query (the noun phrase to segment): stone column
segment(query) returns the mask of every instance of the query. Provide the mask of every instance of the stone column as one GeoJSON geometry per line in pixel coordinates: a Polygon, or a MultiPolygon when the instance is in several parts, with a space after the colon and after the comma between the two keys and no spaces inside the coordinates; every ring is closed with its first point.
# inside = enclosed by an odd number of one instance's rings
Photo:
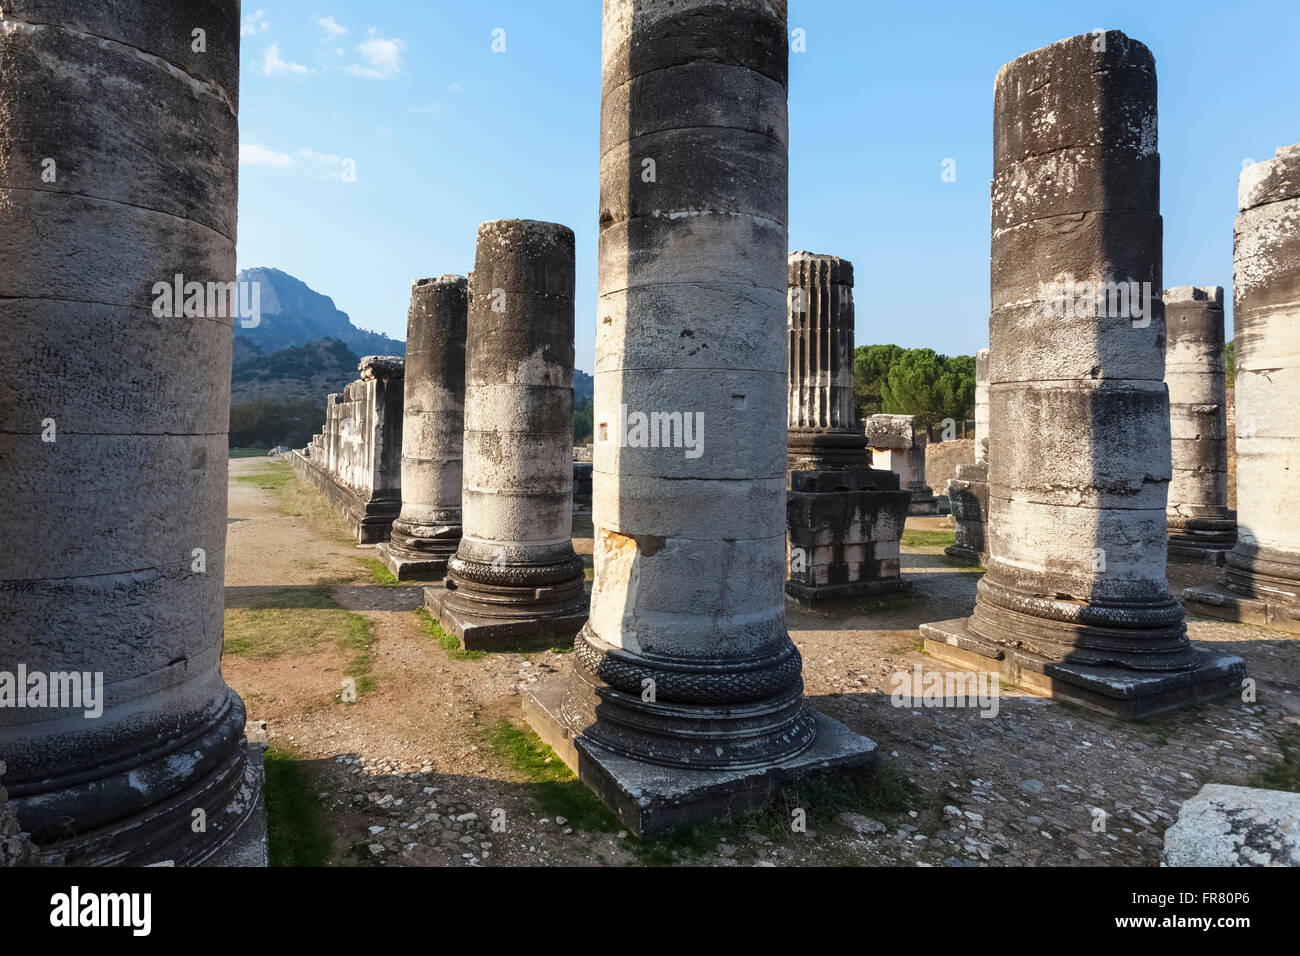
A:
{"type": "Polygon", "coordinates": [[[791,470],[819,470],[834,467],[870,465],[864,433],[857,426],[853,399],[854,369],[853,365],[854,335],[853,266],[847,259],[796,251],[788,258],[789,357],[788,466],[791,470]]]}
{"type": "Polygon", "coordinates": [[[910,492],[911,497],[908,508],[908,515],[938,515],[938,500],[932,489],[926,482],[926,465],[925,444],[917,438],[913,415],[878,414],[870,417],[865,428],[867,443],[871,449],[873,462],[883,468],[888,468],[898,476],[901,488],[910,492]]]}
{"type": "Polygon", "coordinates": [[[409,312],[405,372],[401,478],[402,508],[392,527],[390,541],[380,545],[378,550],[391,572],[400,580],[436,580],[446,573],[448,559],[455,554],[461,535],[461,499],[465,377],[465,347],[468,297],[465,277],[446,274],[436,279],[419,279],[413,285],[409,312]]]}
{"type": "Polygon", "coordinates": [[[463,535],[443,587],[426,588],[426,605],[466,649],[501,649],[523,643],[569,643],[588,616],[584,566],[572,547],[574,307],[574,235],[568,228],[554,223],[507,219],[484,223],[479,230],[467,332],[463,492],[463,535]]]}
{"type": "Polygon", "coordinates": [[[854,314],[852,262],[832,256],[795,251],[788,258],[789,358],[789,403],[787,524],[789,547],[787,597],[806,608],[829,601],[903,589],[899,546],[910,498],[892,471],[871,469],[866,434],[857,425],[853,397],[854,314]]]}
{"type": "Polygon", "coordinates": [[[1157,295],[1162,286],[1155,64],[1148,48],[1116,31],[1072,37],[1028,54],[1003,67],[996,78],[991,269],[989,507],[990,554],[972,618],[921,627],[927,649],[940,660],[981,669],[995,669],[1029,691],[1070,700],[1117,716],[1136,718],[1237,689],[1245,669],[1241,660],[1200,653],[1188,643],[1181,606],[1171,597],[1165,577],[1166,495],[1170,472],[1169,404],[1164,379],[1164,314],[1157,295]]]}
{"type": "Polygon", "coordinates": [[[984,564],[987,559],[988,478],[989,372],[989,349],[982,349],[976,353],[976,363],[974,464],[957,466],[955,478],[949,482],[948,493],[955,524],[955,544],[944,549],[947,555],[984,564]]]}
{"type": "Polygon", "coordinates": [[[875,745],[804,706],[799,656],[784,621],[787,376],[787,63],[786,4],[777,0],[606,0],[604,6],[599,293],[595,383],[595,581],[590,622],[577,639],[572,680],[538,686],[525,703],[528,720],[633,831],[643,836],[753,808],[782,780],[818,769],[870,761],[875,745]]]}
{"type": "Polygon", "coordinates": [[[1300,632],[1300,524],[1293,515],[1300,496],[1300,143],[1278,149],[1274,159],[1249,166],[1241,172],[1234,246],[1234,310],[1236,353],[1237,542],[1225,558],[1225,588],[1186,588],[1184,595],[1199,612],[1238,621],[1300,632]]]}
{"type": "Polygon", "coordinates": [[[1169,391],[1171,411],[1172,477],[1168,492],[1167,528],[1170,557],[1221,564],[1225,553],[1236,541],[1236,515],[1227,506],[1227,437],[1224,338],[1224,300],[1222,287],[1177,287],[1165,291],[1167,337],[1165,381],[1169,391]]]}
{"type": "Polygon", "coordinates": [[[228,860],[247,837],[264,837],[260,752],[245,745],[245,707],[221,676],[232,324],[240,315],[234,291],[237,207],[239,3],[145,0],[130,4],[5,0],[0,19],[0,366],[0,664],[9,699],[0,709],[0,752],[10,807],[37,845],[75,864],[211,863],[228,860]],[[204,50],[194,49],[195,29],[203,29],[204,50]]]}

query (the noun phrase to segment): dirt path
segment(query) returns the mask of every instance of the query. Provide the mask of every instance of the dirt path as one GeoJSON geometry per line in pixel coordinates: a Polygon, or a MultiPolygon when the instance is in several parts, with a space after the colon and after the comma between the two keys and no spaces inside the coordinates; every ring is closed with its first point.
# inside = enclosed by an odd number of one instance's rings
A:
{"type": "MultiPolygon", "coordinates": [[[[790,612],[790,631],[804,654],[806,688],[811,702],[879,743],[881,761],[864,790],[802,794],[758,817],[727,826],[709,827],[648,847],[633,840],[521,730],[520,687],[570,665],[563,653],[467,655],[446,648],[419,617],[420,588],[382,586],[368,566],[375,549],[354,545],[324,499],[297,481],[283,462],[232,460],[227,568],[227,680],[249,703],[250,719],[266,720],[273,746],[298,758],[333,844],[330,865],[471,865],[695,863],[718,865],[849,863],[872,865],[1157,864],[1162,833],[1185,799],[1207,782],[1245,783],[1266,772],[1287,781],[1280,743],[1300,749],[1300,642],[1278,632],[1198,620],[1189,625],[1194,640],[1223,644],[1244,657],[1260,688],[1255,705],[1229,700],[1140,724],[1124,724],[1064,705],[1002,692],[996,717],[981,717],[978,709],[895,707],[891,701],[895,673],[943,668],[920,652],[918,623],[969,614],[979,573],[950,562],[936,546],[905,547],[904,565],[915,592],[903,600],[859,602],[831,613],[790,612]],[[790,830],[790,810],[806,810],[807,833],[790,830]],[[342,700],[348,679],[359,689],[355,704],[342,700]]],[[[1213,578],[1211,570],[1174,568],[1175,585],[1213,578]]],[[[574,539],[578,552],[590,554],[590,539],[574,539]]],[[[916,522],[931,531],[944,521],[916,522]]]]}

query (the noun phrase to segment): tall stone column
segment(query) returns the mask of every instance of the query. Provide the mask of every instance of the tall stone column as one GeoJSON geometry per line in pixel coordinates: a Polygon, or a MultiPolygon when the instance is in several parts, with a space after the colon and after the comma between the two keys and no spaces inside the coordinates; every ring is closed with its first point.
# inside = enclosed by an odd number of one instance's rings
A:
{"type": "Polygon", "coordinates": [[[1072,701],[1122,717],[1136,718],[1237,689],[1245,668],[1240,658],[1216,658],[1189,645],[1181,607],[1169,592],[1165,576],[1165,509],[1170,471],[1169,404],[1164,379],[1164,313],[1157,295],[1162,286],[1155,62],[1145,46],[1116,31],[1072,37],[1025,55],[1000,69],[995,85],[994,176],[992,187],[992,302],[990,337],[989,557],[972,618],[921,626],[927,649],[940,660],[1001,673],[1029,691],[1072,701]]]}
{"type": "Polygon", "coordinates": [[[435,580],[445,575],[449,558],[455,554],[461,535],[461,500],[465,375],[465,349],[468,297],[466,279],[455,274],[413,282],[407,332],[401,474],[402,511],[392,525],[390,541],[380,545],[378,550],[391,572],[400,580],[435,580]]]}
{"type": "Polygon", "coordinates": [[[1240,211],[1234,230],[1234,312],[1236,351],[1237,542],[1225,558],[1225,587],[1188,588],[1183,592],[1196,611],[1227,619],[1300,632],[1300,522],[1295,521],[1295,504],[1300,498],[1300,143],[1277,149],[1274,159],[1245,167],[1240,176],[1238,198],[1240,211]]]}
{"type": "Polygon", "coordinates": [[[634,832],[644,836],[758,806],[781,780],[819,769],[871,761],[875,745],[804,706],[800,660],[784,621],[787,376],[787,44],[785,3],[778,0],[606,0],[604,5],[599,294],[595,383],[595,577],[591,619],[576,641],[572,680],[539,686],[524,703],[529,721],[634,832]]]}
{"type": "Polygon", "coordinates": [[[893,471],[872,469],[865,432],[857,426],[853,397],[854,312],[852,262],[832,256],[795,251],[788,258],[789,358],[789,402],[787,527],[789,546],[787,597],[804,608],[830,601],[905,589],[900,566],[900,542],[911,494],[900,490],[898,477],[893,471]]]}
{"type": "Polygon", "coordinates": [[[837,467],[870,465],[865,434],[857,425],[853,399],[854,371],[853,263],[838,257],[794,251],[788,259],[789,356],[788,463],[789,470],[818,470],[837,467]]]}
{"type": "MultiPolygon", "coordinates": [[[[77,864],[213,863],[228,860],[247,837],[264,836],[260,754],[244,742],[244,703],[222,680],[223,594],[232,326],[239,314],[234,285],[237,208],[239,3],[159,0],[122,4],[5,0],[0,5],[0,374],[0,596],[0,752],[11,809],[38,845],[77,864]]],[[[249,862],[266,860],[254,844],[249,862]]]]}
{"type": "Polygon", "coordinates": [[[944,549],[947,555],[983,564],[987,560],[988,472],[987,458],[989,443],[989,349],[982,349],[976,353],[976,362],[974,464],[957,466],[955,478],[949,482],[948,493],[955,524],[955,544],[944,549]]]}
{"type": "Polygon", "coordinates": [[[500,649],[527,642],[567,643],[588,618],[583,565],[572,547],[574,308],[574,235],[562,224],[508,219],[484,223],[479,230],[467,331],[462,505],[463,537],[449,565],[445,586],[426,589],[426,605],[466,649],[500,649]]]}
{"type": "Polygon", "coordinates": [[[1236,541],[1236,515],[1228,508],[1226,392],[1224,372],[1224,300],[1222,287],[1177,287],[1164,291],[1167,333],[1165,379],[1170,395],[1172,478],[1168,492],[1167,528],[1170,557],[1222,563],[1223,555],[1236,541]]]}

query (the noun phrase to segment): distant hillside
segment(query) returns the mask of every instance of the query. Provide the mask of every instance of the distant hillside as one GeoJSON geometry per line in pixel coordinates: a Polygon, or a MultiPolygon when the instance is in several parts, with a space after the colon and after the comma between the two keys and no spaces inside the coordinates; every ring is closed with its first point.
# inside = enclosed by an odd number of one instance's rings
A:
{"type": "Polygon", "coordinates": [[[240,341],[268,353],[293,346],[303,346],[328,338],[341,342],[358,355],[405,355],[405,344],[382,334],[361,329],[353,325],[347,313],[336,308],[332,299],[313,290],[300,280],[280,270],[262,267],[242,270],[237,277],[242,281],[260,283],[260,324],[250,329],[235,325],[236,361],[240,359],[240,341]]]}
{"type": "Polygon", "coordinates": [[[280,402],[303,400],[311,401],[323,407],[327,394],[341,391],[345,385],[358,377],[359,356],[340,340],[327,338],[301,346],[294,346],[267,353],[262,352],[254,346],[244,345],[236,337],[232,381],[232,407],[256,400],[280,402]]]}
{"type": "Polygon", "coordinates": [[[579,369],[575,369],[573,378],[574,398],[575,408],[585,403],[594,399],[594,381],[593,376],[579,369]]]}

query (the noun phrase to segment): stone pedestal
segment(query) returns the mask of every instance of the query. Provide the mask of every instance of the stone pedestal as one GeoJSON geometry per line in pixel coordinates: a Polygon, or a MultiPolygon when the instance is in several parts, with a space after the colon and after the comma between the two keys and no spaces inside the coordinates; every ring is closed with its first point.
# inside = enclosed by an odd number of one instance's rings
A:
{"type": "Polygon", "coordinates": [[[1074,37],[1027,54],[1000,70],[995,85],[989,452],[989,557],[972,618],[921,626],[926,648],[939,661],[999,672],[1025,689],[1131,719],[1239,690],[1245,666],[1239,658],[1213,655],[1188,643],[1182,610],[1165,582],[1166,492],[1171,470],[1168,399],[1164,379],[1164,312],[1152,290],[1162,289],[1154,60],[1145,46],[1116,31],[1074,37]],[[1097,296],[1098,283],[1125,284],[1112,289],[1097,296]]]}
{"type": "Polygon", "coordinates": [[[221,675],[232,323],[240,317],[234,290],[237,207],[239,4],[190,0],[141,0],[132,4],[76,4],[14,0],[0,11],[0,359],[0,669],[10,687],[0,711],[0,759],[10,812],[43,852],[75,865],[201,864],[258,833],[262,774],[245,749],[245,704],[221,675]],[[191,30],[206,29],[207,52],[193,52],[191,30]]]}
{"type": "Polygon", "coordinates": [[[599,295],[595,382],[595,579],[590,620],[575,643],[573,674],[566,682],[537,684],[524,703],[531,724],[634,833],[644,837],[756,808],[779,782],[838,767],[870,764],[875,745],[805,707],[800,657],[786,630],[784,615],[786,508],[787,320],[787,30],[785,2],[741,0],[724,5],[704,0],[606,0],[604,7],[599,295]],[[677,421],[691,439],[672,440],[677,421]]]}
{"type": "Polygon", "coordinates": [[[925,442],[915,434],[913,415],[876,414],[870,417],[866,425],[866,438],[871,451],[873,464],[881,468],[887,468],[898,475],[900,488],[911,493],[908,515],[937,515],[939,511],[938,498],[926,483],[925,462],[925,442]]]}
{"type": "Polygon", "coordinates": [[[1224,587],[1186,588],[1183,598],[1195,612],[1300,633],[1300,523],[1293,514],[1300,496],[1300,143],[1278,149],[1274,159],[1244,168],[1239,182],[1239,208],[1234,237],[1234,309],[1236,352],[1237,543],[1225,557],[1224,587]]]}
{"type": "Polygon", "coordinates": [[[346,386],[343,393],[328,395],[324,433],[314,437],[311,455],[294,454],[289,461],[298,473],[316,486],[340,511],[359,544],[387,541],[402,504],[401,478],[404,384],[404,358],[391,356],[367,356],[359,362],[360,378],[346,386]]]}
{"type": "Polygon", "coordinates": [[[484,223],[479,230],[467,334],[463,504],[463,535],[443,586],[426,589],[426,606],[467,649],[502,649],[523,644],[569,644],[588,616],[583,567],[572,546],[572,461],[574,330],[574,236],[569,228],[553,223],[508,219],[484,223]]]}
{"type": "Polygon", "coordinates": [[[865,433],[857,426],[853,400],[854,311],[852,263],[837,257],[795,251],[788,259],[789,373],[787,461],[788,473],[787,519],[789,552],[787,596],[804,608],[825,601],[906,589],[900,571],[900,540],[911,495],[898,489],[898,478],[892,471],[872,469],[865,433]]]}
{"type": "Polygon", "coordinates": [[[1171,410],[1172,476],[1168,494],[1167,529],[1170,559],[1222,564],[1224,555],[1236,541],[1236,515],[1228,506],[1226,391],[1224,373],[1224,304],[1222,287],[1175,287],[1164,292],[1167,332],[1165,380],[1169,390],[1171,410]]]}
{"type": "Polygon", "coordinates": [[[956,530],[954,545],[944,549],[947,555],[983,564],[987,556],[988,481],[989,367],[989,349],[982,349],[976,355],[975,422],[975,464],[958,466],[956,478],[949,482],[948,493],[956,530]]]}
{"type": "Polygon", "coordinates": [[[402,510],[392,526],[390,541],[378,546],[381,558],[398,580],[437,580],[446,573],[448,559],[455,554],[461,535],[461,499],[465,377],[465,345],[468,298],[466,278],[446,274],[438,278],[417,280],[412,287],[405,362],[401,479],[402,510]]]}

